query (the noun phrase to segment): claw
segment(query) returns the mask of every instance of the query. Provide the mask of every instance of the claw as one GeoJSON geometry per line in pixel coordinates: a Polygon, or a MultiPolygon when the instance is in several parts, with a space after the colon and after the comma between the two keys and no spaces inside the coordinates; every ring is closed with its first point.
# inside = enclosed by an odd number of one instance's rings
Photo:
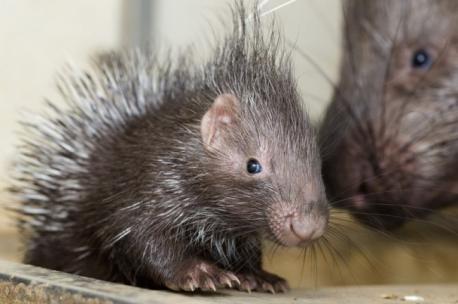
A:
{"type": "Polygon", "coordinates": [[[273,286],[272,285],[272,284],[265,282],[262,285],[262,289],[271,293],[274,294],[276,293],[273,286]]]}
{"type": "Polygon", "coordinates": [[[206,279],[205,281],[204,288],[202,289],[206,290],[210,290],[214,292],[216,292],[216,290],[217,290],[215,285],[213,281],[214,280],[208,279],[206,279]]]}
{"type": "Polygon", "coordinates": [[[231,279],[226,276],[222,277],[220,280],[220,284],[224,286],[226,286],[230,288],[232,288],[232,286],[231,279]]]}
{"type": "Polygon", "coordinates": [[[251,293],[252,289],[256,288],[247,280],[245,281],[240,285],[240,289],[243,290],[248,291],[246,292],[251,293]]]}
{"type": "Polygon", "coordinates": [[[192,292],[196,290],[197,284],[195,282],[191,281],[188,282],[188,283],[183,286],[183,290],[190,291],[192,292]]]}
{"type": "Polygon", "coordinates": [[[272,294],[288,292],[289,288],[288,283],[283,279],[275,275],[271,274],[267,272],[262,271],[258,273],[251,273],[246,274],[242,273],[238,274],[238,278],[243,282],[238,287],[239,290],[246,291],[250,293],[253,290],[266,292],[270,292],[272,294]]]}
{"type": "Polygon", "coordinates": [[[283,279],[273,274],[261,270],[251,273],[234,273],[228,270],[224,270],[209,262],[201,261],[194,261],[178,273],[175,278],[164,283],[167,288],[178,291],[181,290],[192,292],[199,290],[209,292],[215,292],[221,288],[235,288],[250,294],[253,291],[260,291],[269,292],[272,294],[289,291],[288,283],[283,279]]]}
{"type": "Polygon", "coordinates": [[[228,272],[227,275],[230,279],[231,280],[237,283],[238,286],[239,284],[239,287],[241,283],[238,277],[232,273],[230,272],[228,272]]]}

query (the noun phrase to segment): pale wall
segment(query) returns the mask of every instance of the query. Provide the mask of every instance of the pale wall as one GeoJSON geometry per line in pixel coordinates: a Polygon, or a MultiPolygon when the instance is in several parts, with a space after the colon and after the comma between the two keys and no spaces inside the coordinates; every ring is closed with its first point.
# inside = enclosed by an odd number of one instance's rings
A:
{"type": "MultiPolygon", "coordinates": [[[[3,191],[10,161],[15,152],[14,146],[17,138],[15,133],[18,129],[17,121],[21,110],[39,110],[45,97],[55,99],[56,93],[54,82],[56,74],[63,65],[70,60],[76,64],[81,64],[85,62],[89,54],[100,48],[115,47],[120,43],[121,9],[121,1],[109,0],[80,0],[76,1],[40,0],[0,0],[0,162],[1,200],[5,199],[3,191]]],[[[0,216],[0,227],[10,226],[0,216]]]]}

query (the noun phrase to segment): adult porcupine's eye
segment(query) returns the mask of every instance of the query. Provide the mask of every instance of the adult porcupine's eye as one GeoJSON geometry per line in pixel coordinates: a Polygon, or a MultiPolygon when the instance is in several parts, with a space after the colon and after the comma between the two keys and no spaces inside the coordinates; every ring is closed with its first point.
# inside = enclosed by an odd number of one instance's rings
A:
{"type": "Polygon", "coordinates": [[[261,172],[262,172],[262,167],[258,160],[251,158],[253,159],[249,159],[247,163],[247,172],[250,174],[257,174],[261,172]]]}
{"type": "Polygon", "coordinates": [[[429,68],[432,62],[430,54],[426,50],[422,49],[421,49],[414,52],[411,63],[413,68],[420,69],[424,69],[429,68]]]}

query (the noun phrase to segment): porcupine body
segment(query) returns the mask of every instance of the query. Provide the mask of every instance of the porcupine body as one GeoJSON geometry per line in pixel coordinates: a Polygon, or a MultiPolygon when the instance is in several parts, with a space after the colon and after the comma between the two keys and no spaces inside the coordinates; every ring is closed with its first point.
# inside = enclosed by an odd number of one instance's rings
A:
{"type": "MultiPolygon", "coordinates": [[[[317,237],[327,221],[327,207],[320,175],[319,159],[311,128],[299,104],[288,57],[279,50],[278,37],[273,35],[266,39],[261,33],[258,16],[252,18],[252,30],[247,32],[243,7],[234,14],[234,32],[217,45],[210,60],[204,65],[193,64],[186,55],[172,62],[159,61],[154,56],[140,52],[112,53],[95,62],[92,72],[87,73],[72,71],[63,78],[60,87],[66,108],[48,104],[49,114],[24,124],[28,133],[21,147],[13,191],[19,201],[20,229],[25,238],[25,262],[49,268],[96,278],[150,287],[166,287],[179,290],[212,290],[221,286],[274,291],[287,290],[286,281],[261,269],[260,234],[271,234],[285,242],[278,224],[270,231],[266,225],[276,222],[289,207],[272,213],[268,221],[264,219],[271,208],[265,202],[285,200],[274,187],[281,187],[285,174],[294,174],[296,182],[288,183],[288,193],[302,199],[304,185],[310,183],[315,203],[301,207],[305,214],[323,214],[318,231],[305,234],[304,239],[317,237]],[[252,141],[267,142],[274,138],[275,144],[288,150],[267,149],[288,159],[295,170],[284,169],[279,162],[276,175],[283,177],[272,184],[245,176],[239,179],[232,169],[223,151],[211,154],[202,143],[202,136],[223,137],[225,144],[230,140],[224,127],[202,131],[203,118],[213,105],[221,101],[240,105],[240,121],[236,134],[230,137],[236,145],[231,155],[248,151],[252,141]],[[307,177],[315,174],[319,177],[316,181],[307,177]]],[[[226,112],[233,108],[226,105],[215,110],[216,118],[227,124],[226,112]]],[[[204,122],[213,127],[211,119],[204,122]]],[[[284,214],[289,221],[292,216],[284,214]]]]}

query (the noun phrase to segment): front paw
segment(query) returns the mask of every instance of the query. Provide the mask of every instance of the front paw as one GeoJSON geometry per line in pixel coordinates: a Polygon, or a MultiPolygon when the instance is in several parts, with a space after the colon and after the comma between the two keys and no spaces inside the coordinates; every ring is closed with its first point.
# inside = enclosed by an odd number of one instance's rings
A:
{"type": "Polygon", "coordinates": [[[269,292],[273,294],[278,293],[286,292],[289,290],[289,286],[286,280],[278,276],[262,270],[254,273],[237,274],[240,281],[240,285],[238,285],[239,290],[250,292],[254,290],[255,291],[269,292]]]}
{"type": "Polygon", "coordinates": [[[208,262],[204,261],[193,261],[186,266],[177,273],[174,278],[165,282],[165,286],[170,289],[178,291],[190,291],[192,292],[197,290],[206,291],[211,291],[215,292],[218,288],[235,288],[240,285],[240,280],[232,272],[223,270],[208,262]]]}

